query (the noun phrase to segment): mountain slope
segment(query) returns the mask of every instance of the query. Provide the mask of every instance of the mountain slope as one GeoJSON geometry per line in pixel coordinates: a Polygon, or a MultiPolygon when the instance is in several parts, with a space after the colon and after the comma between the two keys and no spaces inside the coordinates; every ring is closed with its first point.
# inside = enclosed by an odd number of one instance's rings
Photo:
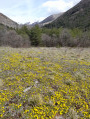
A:
{"type": "Polygon", "coordinates": [[[59,17],[54,21],[51,23],[45,26],[49,28],[56,27],[58,28],[62,26],[62,27],[71,28],[76,28],[76,27],[86,30],[90,29],[90,0],[81,0],[79,3],[69,10],[59,17]]]}
{"type": "Polygon", "coordinates": [[[56,19],[64,13],[60,13],[58,14],[54,14],[49,16],[39,23],[44,25],[50,23],[56,19]]]}
{"type": "Polygon", "coordinates": [[[9,27],[16,28],[18,27],[18,24],[6,16],[1,13],[0,14],[0,24],[2,24],[9,27]]]}
{"type": "Polygon", "coordinates": [[[39,22],[38,21],[31,24],[31,28],[32,27],[38,24],[39,26],[43,26],[50,23],[56,19],[64,13],[62,12],[63,13],[55,14],[51,15],[44,19],[43,21],[39,22]]]}

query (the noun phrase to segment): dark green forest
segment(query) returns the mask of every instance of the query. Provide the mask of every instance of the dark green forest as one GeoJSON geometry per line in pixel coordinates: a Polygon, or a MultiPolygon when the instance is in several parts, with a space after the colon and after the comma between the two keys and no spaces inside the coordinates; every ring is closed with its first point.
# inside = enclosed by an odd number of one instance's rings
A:
{"type": "Polygon", "coordinates": [[[83,29],[85,31],[90,30],[90,0],[82,0],[82,1],[72,8],[64,13],[64,14],[54,21],[51,23],[44,26],[47,28],[53,28],[53,27],[57,28],[61,27],[66,28],[72,28],[70,29],[76,28],[83,29]]]}

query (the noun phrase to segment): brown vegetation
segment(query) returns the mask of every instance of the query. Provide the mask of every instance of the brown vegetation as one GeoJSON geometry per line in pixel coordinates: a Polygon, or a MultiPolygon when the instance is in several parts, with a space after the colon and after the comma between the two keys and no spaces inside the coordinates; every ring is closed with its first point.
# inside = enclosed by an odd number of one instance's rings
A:
{"type": "Polygon", "coordinates": [[[9,30],[11,31],[0,31],[0,44],[1,46],[5,46],[18,47],[29,47],[30,46],[30,42],[28,38],[29,37],[25,38],[17,34],[14,30],[9,30]]]}

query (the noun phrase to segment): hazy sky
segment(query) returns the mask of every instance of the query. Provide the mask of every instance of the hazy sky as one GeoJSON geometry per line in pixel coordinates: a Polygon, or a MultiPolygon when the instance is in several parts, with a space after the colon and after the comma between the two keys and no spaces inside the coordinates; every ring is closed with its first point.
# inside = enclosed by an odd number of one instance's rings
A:
{"type": "Polygon", "coordinates": [[[13,20],[20,23],[24,23],[28,22],[32,23],[33,22],[42,20],[46,17],[52,14],[58,13],[60,12],[64,12],[75,5],[76,4],[80,1],[82,0],[0,0],[0,12],[4,14],[13,20]]]}

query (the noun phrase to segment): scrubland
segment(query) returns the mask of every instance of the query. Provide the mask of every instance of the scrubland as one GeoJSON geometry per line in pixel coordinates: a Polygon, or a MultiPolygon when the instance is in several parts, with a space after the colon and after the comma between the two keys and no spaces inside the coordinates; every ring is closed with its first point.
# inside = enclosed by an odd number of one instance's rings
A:
{"type": "Polygon", "coordinates": [[[20,48],[0,47],[0,111],[0,115],[1,119],[55,119],[59,118],[64,119],[90,119],[90,48],[69,48],[65,47],[61,48],[46,48],[40,47],[34,48],[36,47],[26,48],[20,48]]]}

